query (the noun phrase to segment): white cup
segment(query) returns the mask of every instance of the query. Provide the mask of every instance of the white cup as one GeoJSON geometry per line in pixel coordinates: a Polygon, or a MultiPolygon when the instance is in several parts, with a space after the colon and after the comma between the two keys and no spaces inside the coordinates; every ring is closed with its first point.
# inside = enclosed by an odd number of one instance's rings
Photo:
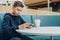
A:
{"type": "Polygon", "coordinates": [[[41,20],[37,19],[36,18],[35,23],[36,28],[39,28],[40,26],[40,21],[41,20]]]}

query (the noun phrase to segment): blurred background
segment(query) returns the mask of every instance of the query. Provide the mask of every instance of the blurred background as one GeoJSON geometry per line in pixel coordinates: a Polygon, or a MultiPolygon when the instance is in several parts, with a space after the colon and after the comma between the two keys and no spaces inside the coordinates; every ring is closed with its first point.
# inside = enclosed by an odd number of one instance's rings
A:
{"type": "Polygon", "coordinates": [[[56,14],[56,12],[58,12],[57,15],[60,11],[60,0],[0,0],[0,13],[11,12],[11,8],[13,3],[15,2],[13,1],[21,1],[24,5],[24,7],[22,13],[30,13],[37,14],[35,13],[41,14],[39,13],[45,14],[49,12],[51,12],[48,14],[51,14],[52,11],[52,14],[56,14]],[[39,11],[38,12],[38,10],[39,10],[39,11]],[[44,10],[44,11],[43,12],[43,10],[44,10]]]}

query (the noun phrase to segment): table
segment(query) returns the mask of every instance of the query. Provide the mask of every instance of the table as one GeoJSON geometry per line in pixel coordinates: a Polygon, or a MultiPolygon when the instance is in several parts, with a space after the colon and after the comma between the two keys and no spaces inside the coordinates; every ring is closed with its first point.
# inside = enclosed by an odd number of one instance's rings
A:
{"type": "Polygon", "coordinates": [[[51,40],[53,40],[53,36],[60,36],[60,27],[59,26],[53,27],[54,26],[49,26],[47,27],[40,27],[38,28],[34,27],[30,29],[26,29],[20,30],[17,29],[16,31],[20,33],[26,33],[34,35],[39,35],[50,36],[51,38],[51,40]]]}

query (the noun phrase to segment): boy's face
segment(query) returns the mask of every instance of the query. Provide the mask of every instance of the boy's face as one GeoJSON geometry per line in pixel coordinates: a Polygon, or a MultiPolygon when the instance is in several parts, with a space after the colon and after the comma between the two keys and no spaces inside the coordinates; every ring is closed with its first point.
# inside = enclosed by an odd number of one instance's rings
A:
{"type": "Polygon", "coordinates": [[[13,7],[13,12],[15,16],[17,16],[21,13],[19,12],[22,12],[22,7],[18,7],[20,6],[16,7],[13,7]]]}

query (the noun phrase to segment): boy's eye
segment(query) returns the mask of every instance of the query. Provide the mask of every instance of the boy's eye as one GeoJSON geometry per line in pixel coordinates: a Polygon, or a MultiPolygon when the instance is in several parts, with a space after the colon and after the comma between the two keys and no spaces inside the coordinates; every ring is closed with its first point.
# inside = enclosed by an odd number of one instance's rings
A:
{"type": "Polygon", "coordinates": [[[23,10],[17,9],[17,11],[21,11],[23,10]]]}

